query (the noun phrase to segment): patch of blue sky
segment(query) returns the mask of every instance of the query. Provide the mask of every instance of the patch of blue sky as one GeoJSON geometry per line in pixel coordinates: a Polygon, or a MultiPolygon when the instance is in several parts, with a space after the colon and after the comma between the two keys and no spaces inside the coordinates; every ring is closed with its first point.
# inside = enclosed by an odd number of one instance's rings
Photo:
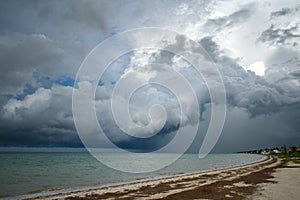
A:
{"type": "MultiPolygon", "coordinates": [[[[74,85],[75,80],[73,76],[72,75],[64,74],[60,75],[56,77],[45,76],[38,72],[38,71],[34,71],[32,75],[34,79],[39,86],[40,87],[42,87],[46,89],[50,89],[53,85],[54,84],[65,86],[69,86],[73,87],[74,85]]],[[[25,86],[27,87],[24,89],[31,90],[29,86],[25,86]]]]}
{"type": "Polygon", "coordinates": [[[32,75],[36,82],[42,87],[46,89],[50,89],[51,88],[53,84],[53,79],[52,81],[51,77],[47,76],[45,76],[41,74],[37,71],[34,71],[32,75]]]}
{"type": "Polygon", "coordinates": [[[51,88],[53,85],[54,84],[65,86],[69,86],[74,87],[75,80],[72,76],[68,75],[62,75],[57,78],[54,79],[48,76],[44,76],[39,73],[40,72],[35,71],[32,75],[37,84],[34,87],[32,84],[28,83],[26,83],[22,92],[18,94],[14,97],[18,100],[24,100],[25,97],[34,93],[39,88],[51,89],[51,88]]]}
{"type": "Polygon", "coordinates": [[[54,83],[60,85],[65,86],[69,86],[73,87],[75,82],[75,80],[72,76],[68,75],[63,75],[59,76],[55,81],[54,79],[54,83]]]}

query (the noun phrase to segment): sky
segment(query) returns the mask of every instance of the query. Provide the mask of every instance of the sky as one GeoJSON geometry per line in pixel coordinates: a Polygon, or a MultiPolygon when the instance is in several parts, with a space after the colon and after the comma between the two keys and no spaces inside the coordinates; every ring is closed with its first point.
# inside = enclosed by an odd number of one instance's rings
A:
{"type": "MultiPolygon", "coordinates": [[[[244,1],[145,1],[126,0],[106,1],[76,1],[2,0],[0,7],[0,147],[84,147],[75,125],[72,107],[72,92],[81,89],[88,90],[90,82],[76,79],[76,75],[84,60],[94,48],[102,42],[121,33],[132,29],[154,27],[175,31],[179,34],[172,43],[164,44],[163,49],[171,48],[181,51],[186,48],[194,49],[191,40],[204,49],[217,68],[223,81],[226,95],[226,114],[224,126],[213,151],[220,152],[227,152],[274,147],[300,145],[300,4],[296,0],[244,1]]],[[[116,59],[99,79],[94,102],[97,117],[102,128],[108,138],[119,147],[129,149],[151,151],[159,149],[170,142],[182,126],[187,137],[194,126],[198,127],[197,136],[188,150],[198,151],[203,141],[211,119],[213,102],[210,97],[209,88],[204,79],[211,72],[209,67],[203,77],[199,76],[190,64],[182,58],[162,50],[139,49],[125,54],[116,59]],[[195,105],[183,82],[175,83],[178,95],[160,85],[146,85],[135,91],[131,98],[128,115],[120,113],[123,108],[121,103],[132,85],[148,83],[154,80],[169,79],[174,82],[179,78],[169,69],[175,69],[189,82],[200,104],[195,105]],[[111,108],[111,97],[118,85],[119,91],[114,108],[111,108]],[[179,105],[183,102],[188,111],[182,116],[179,105]],[[126,84],[117,84],[119,80],[126,81],[126,84]],[[161,104],[164,108],[153,106],[161,104]],[[116,117],[113,109],[117,110],[116,117]]],[[[86,120],[84,130],[88,133],[97,133],[97,129],[90,123],[84,103],[82,107],[78,108],[81,117],[86,120]]],[[[136,44],[146,41],[145,37],[133,38],[136,44]]],[[[107,144],[100,139],[97,147],[107,148],[107,144]]],[[[106,49],[105,53],[113,53],[114,49],[106,49]]]]}

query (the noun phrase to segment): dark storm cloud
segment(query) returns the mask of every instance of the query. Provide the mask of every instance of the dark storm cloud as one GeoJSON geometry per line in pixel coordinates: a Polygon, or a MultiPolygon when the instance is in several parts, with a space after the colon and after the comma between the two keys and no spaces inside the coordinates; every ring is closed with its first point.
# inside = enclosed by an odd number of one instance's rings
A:
{"type": "Polygon", "coordinates": [[[260,115],[254,118],[250,118],[245,110],[237,107],[231,108],[228,110],[225,125],[221,136],[215,149],[216,152],[222,152],[226,151],[230,152],[235,151],[242,151],[246,149],[258,149],[274,147],[280,147],[284,145],[290,146],[299,145],[300,137],[299,133],[300,129],[299,123],[300,105],[299,103],[296,105],[291,105],[282,107],[280,111],[269,115],[260,115]],[[232,124],[236,124],[233,128],[232,124]]]}
{"type": "Polygon", "coordinates": [[[55,128],[43,129],[39,129],[33,128],[35,129],[19,130],[8,130],[2,129],[2,131],[6,131],[5,134],[0,133],[1,140],[0,141],[0,146],[5,147],[15,146],[32,147],[83,147],[82,143],[75,130],[65,130],[61,128],[53,129],[55,128]]]}
{"type": "MultiPolygon", "coordinates": [[[[266,42],[271,44],[275,44],[279,45],[286,44],[292,39],[296,39],[300,38],[300,34],[298,33],[299,29],[298,23],[294,25],[289,26],[291,27],[285,28],[278,28],[274,25],[272,25],[266,30],[262,33],[258,39],[258,41],[266,42]]],[[[298,45],[297,41],[293,43],[293,45],[298,45]]]]}
{"type": "MultiPolygon", "coordinates": [[[[0,1],[0,146],[66,146],[78,147],[82,146],[76,131],[71,110],[72,82],[79,66],[91,49],[105,38],[122,30],[149,26],[166,27],[189,34],[197,39],[216,63],[224,80],[229,108],[223,133],[216,149],[220,151],[234,151],[273,145],[294,144],[299,141],[300,123],[300,92],[298,87],[299,73],[295,68],[299,67],[299,59],[285,59],[292,57],[298,58],[299,25],[295,23],[286,26],[276,22],[285,18],[289,21],[297,20],[297,13],[300,7],[278,8],[267,12],[267,16],[265,30],[255,30],[262,34],[257,41],[269,44],[271,48],[280,48],[265,63],[267,69],[264,77],[257,76],[252,71],[247,71],[238,63],[238,59],[228,56],[225,50],[220,45],[220,40],[227,40],[226,36],[249,20],[261,14],[254,6],[259,3],[249,5],[228,7],[220,5],[221,11],[215,14],[214,6],[219,6],[218,2],[200,1],[86,1],[19,1],[0,1]],[[58,81],[65,76],[70,77],[70,80],[58,81]],[[207,33],[214,33],[208,37],[200,38],[207,33]],[[197,35],[200,25],[204,31],[197,35]],[[278,47],[284,43],[285,48],[278,47]]],[[[103,122],[111,135],[112,140],[124,148],[143,148],[147,151],[165,145],[179,127],[177,121],[168,121],[156,138],[142,142],[126,136],[120,137],[120,130],[106,118],[103,122]]],[[[198,92],[198,96],[201,100],[201,124],[199,133],[203,135],[210,119],[210,101],[207,89],[201,82],[193,83],[198,92]]],[[[162,55],[155,60],[167,64],[173,64],[170,60],[174,56],[162,55]]],[[[178,37],[174,47],[180,48],[185,46],[185,41],[178,37]]],[[[245,34],[235,42],[253,42],[245,34]]],[[[106,90],[101,87],[102,100],[97,103],[107,100],[106,90]]],[[[202,139],[195,142],[195,151],[197,151],[202,139]]],[[[107,112],[103,112],[99,115],[107,117],[107,112]]],[[[187,76],[193,77],[193,73],[186,72],[187,76]]],[[[146,100],[156,95],[144,96],[146,100]]],[[[260,28],[261,22],[257,22],[260,28]]],[[[109,103],[103,106],[108,107],[109,103]]]]}
{"type": "Polygon", "coordinates": [[[113,133],[111,131],[107,131],[108,134],[107,135],[110,140],[119,147],[125,149],[127,149],[134,152],[136,149],[143,150],[143,152],[152,152],[156,150],[158,150],[168,144],[174,137],[180,126],[179,124],[175,125],[172,123],[166,123],[162,129],[155,135],[151,137],[147,138],[139,138],[130,136],[123,133],[119,130],[117,132],[113,133]],[[117,135],[118,139],[115,140],[113,134],[117,135]],[[124,139],[120,140],[120,137],[124,139]]]}
{"type": "Polygon", "coordinates": [[[58,86],[54,86],[50,89],[46,89],[40,88],[31,95],[27,95],[23,100],[19,100],[12,98],[4,105],[0,111],[0,142],[2,146],[61,146],[65,145],[70,146],[77,146],[81,145],[78,139],[73,120],[71,108],[71,96],[72,88],[70,87],[58,86]]]}

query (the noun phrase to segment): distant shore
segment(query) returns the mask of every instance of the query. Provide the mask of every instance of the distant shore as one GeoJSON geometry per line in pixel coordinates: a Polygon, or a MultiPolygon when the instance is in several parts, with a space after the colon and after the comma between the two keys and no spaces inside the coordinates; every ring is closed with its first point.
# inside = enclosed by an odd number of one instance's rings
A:
{"type": "Polygon", "coordinates": [[[34,199],[116,199],[114,198],[121,199],[246,199],[250,196],[255,194],[260,188],[259,184],[268,183],[272,173],[278,168],[282,167],[283,163],[280,159],[270,156],[266,157],[266,159],[258,162],[242,166],[208,172],[197,173],[193,174],[180,175],[166,178],[162,178],[150,180],[143,180],[135,182],[99,188],[88,189],[84,190],[39,197],[34,199]]]}

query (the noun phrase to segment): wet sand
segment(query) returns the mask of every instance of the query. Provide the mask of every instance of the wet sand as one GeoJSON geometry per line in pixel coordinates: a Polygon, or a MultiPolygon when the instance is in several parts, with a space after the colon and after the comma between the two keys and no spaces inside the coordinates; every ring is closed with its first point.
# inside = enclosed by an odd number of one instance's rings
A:
{"type": "MultiPolygon", "coordinates": [[[[163,178],[130,183],[107,187],[97,188],[85,190],[40,197],[35,199],[67,199],[71,200],[84,199],[217,199],[256,199],[257,195],[262,198],[264,194],[263,188],[266,187],[267,192],[270,184],[276,184],[277,180],[273,177],[272,173],[277,173],[277,170],[282,169],[290,170],[281,161],[273,157],[268,157],[266,160],[256,163],[243,166],[209,172],[163,178]]],[[[286,176],[285,174],[281,176],[286,176]]]]}

